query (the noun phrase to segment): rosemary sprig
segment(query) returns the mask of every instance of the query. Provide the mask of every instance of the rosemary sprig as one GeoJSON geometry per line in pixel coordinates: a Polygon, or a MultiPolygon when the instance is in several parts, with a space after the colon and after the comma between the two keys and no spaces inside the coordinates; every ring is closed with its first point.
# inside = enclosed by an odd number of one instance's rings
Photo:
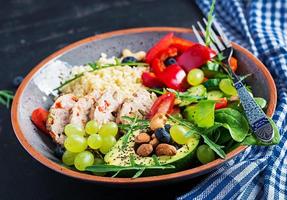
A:
{"type": "Polygon", "coordinates": [[[10,106],[10,104],[13,99],[14,96],[12,91],[6,90],[0,90],[0,104],[1,104],[7,107],[8,109],[10,106]]]}
{"type": "MultiPolygon", "coordinates": [[[[115,64],[109,64],[101,65],[98,61],[91,63],[87,63],[86,66],[88,65],[89,66],[93,69],[86,72],[93,72],[97,70],[99,70],[105,68],[120,66],[131,66],[135,67],[140,66],[149,66],[147,65],[149,64],[140,62],[126,63],[120,63],[119,59],[118,61],[117,59],[115,64]]],[[[77,74],[72,78],[64,82],[58,87],[53,90],[55,91],[59,90],[68,84],[83,76],[85,72],[84,72],[77,74]]]]}

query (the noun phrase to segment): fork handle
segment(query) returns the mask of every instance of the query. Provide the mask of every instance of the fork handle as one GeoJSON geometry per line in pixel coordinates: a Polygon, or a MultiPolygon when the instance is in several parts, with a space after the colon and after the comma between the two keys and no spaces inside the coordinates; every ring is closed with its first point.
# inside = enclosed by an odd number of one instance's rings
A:
{"type": "Polygon", "coordinates": [[[245,112],[246,116],[253,131],[257,138],[265,142],[269,142],[273,139],[274,135],[273,127],[272,126],[269,120],[266,115],[263,111],[257,104],[254,99],[247,90],[241,80],[233,73],[232,76],[235,75],[234,85],[237,91],[242,105],[245,112]]]}

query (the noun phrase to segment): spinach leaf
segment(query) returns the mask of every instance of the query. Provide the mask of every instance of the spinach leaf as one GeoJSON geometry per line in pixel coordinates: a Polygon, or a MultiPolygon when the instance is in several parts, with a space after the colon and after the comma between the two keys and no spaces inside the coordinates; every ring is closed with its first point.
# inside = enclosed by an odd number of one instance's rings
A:
{"type": "Polygon", "coordinates": [[[194,116],[194,121],[197,126],[203,128],[208,128],[214,125],[214,117],[215,101],[205,100],[201,100],[196,106],[196,108],[194,116]]]}
{"type": "Polygon", "coordinates": [[[204,86],[209,89],[212,88],[210,89],[214,88],[218,88],[219,84],[221,80],[220,78],[212,78],[214,79],[209,79],[203,83],[204,86]]]}
{"type": "Polygon", "coordinates": [[[222,126],[229,130],[232,139],[238,142],[242,142],[247,135],[249,130],[249,126],[248,122],[244,116],[238,111],[231,108],[223,108],[225,109],[220,109],[215,112],[215,121],[223,124],[222,125],[222,126]]]}
{"type": "Polygon", "coordinates": [[[251,133],[251,134],[246,137],[242,142],[241,144],[244,145],[252,145],[267,146],[277,144],[280,142],[280,136],[278,128],[272,119],[268,118],[273,128],[274,132],[274,137],[271,142],[267,143],[269,142],[264,142],[260,140],[257,139],[255,135],[251,133]]]}

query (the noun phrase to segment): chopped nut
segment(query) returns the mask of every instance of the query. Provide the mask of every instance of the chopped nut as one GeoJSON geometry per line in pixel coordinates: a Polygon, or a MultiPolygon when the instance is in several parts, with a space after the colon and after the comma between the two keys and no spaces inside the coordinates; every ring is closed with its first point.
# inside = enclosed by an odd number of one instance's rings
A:
{"type": "Polygon", "coordinates": [[[139,134],[135,137],[135,143],[141,144],[142,143],[148,143],[149,142],[151,138],[149,137],[151,136],[146,133],[141,133],[139,134]]]}
{"type": "Polygon", "coordinates": [[[150,144],[141,144],[138,148],[136,152],[139,156],[146,157],[148,156],[152,153],[153,149],[152,145],[150,144]]]}
{"type": "Polygon", "coordinates": [[[164,143],[160,144],[156,147],[156,155],[159,156],[171,156],[176,155],[177,150],[176,149],[174,146],[164,143]]]}
{"type": "Polygon", "coordinates": [[[153,130],[155,130],[159,128],[163,128],[167,121],[167,117],[163,114],[162,113],[158,113],[156,114],[152,117],[152,118],[150,122],[150,128],[153,130]]]}
{"type": "Polygon", "coordinates": [[[156,148],[156,147],[159,143],[158,139],[157,138],[153,138],[149,143],[150,144],[154,147],[152,148],[156,148]]]}
{"type": "Polygon", "coordinates": [[[147,52],[141,51],[134,53],[129,50],[130,49],[125,49],[122,51],[122,55],[123,59],[125,57],[131,56],[135,58],[139,61],[141,61],[145,59],[146,53],[147,52]]]}
{"type": "Polygon", "coordinates": [[[155,134],[153,133],[151,137],[152,139],[156,138],[155,134]]]}

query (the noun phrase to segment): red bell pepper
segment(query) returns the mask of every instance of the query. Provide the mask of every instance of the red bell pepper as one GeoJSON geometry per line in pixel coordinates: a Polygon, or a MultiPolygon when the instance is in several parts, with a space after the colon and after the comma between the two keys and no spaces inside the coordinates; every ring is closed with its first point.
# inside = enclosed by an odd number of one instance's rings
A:
{"type": "Polygon", "coordinates": [[[230,66],[233,72],[235,72],[238,66],[237,61],[237,59],[233,57],[231,57],[229,63],[230,61],[230,66]]]}
{"type": "Polygon", "coordinates": [[[186,79],[186,74],[184,70],[178,65],[177,64],[173,64],[173,65],[168,66],[165,70],[160,73],[157,74],[158,78],[168,87],[176,90],[180,90],[181,91],[185,89],[186,83],[185,85],[186,79]]]}
{"type": "Polygon", "coordinates": [[[151,108],[150,112],[148,116],[150,118],[152,118],[155,114],[160,113],[165,114],[169,114],[173,112],[174,102],[176,97],[174,93],[168,92],[167,92],[156,99],[156,100],[151,108]]]}
{"type": "Polygon", "coordinates": [[[156,75],[154,73],[150,72],[143,72],[142,77],[141,75],[143,85],[150,88],[157,88],[164,87],[164,83],[160,81],[158,77],[156,77],[156,75]]]}
{"type": "Polygon", "coordinates": [[[187,72],[188,72],[192,69],[200,67],[204,64],[209,60],[215,55],[215,52],[207,47],[200,44],[194,44],[194,45],[180,55],[177,59],[177,63],[187,72]]]}
{"type": "Polygon", "coordinates": [[[172,44],[173,40],[173,36],[174,34],[172,33],[170,33],[166,35],[151,48],[147,53],[145,61],[150,64],[154,58],[156,58],[158,53],[166,49],[172,44]]]}
{"type": "Polygon", "coordinates": [[[156,58],[154,58],[151,64],[151,67],[153,71],[157,74],[165,70],[166,68],[164,61],[169,57],[175,57],[177,54],[177,49],[173,47],[170,47],[158,53],[156,58]]]}
{"type": "Polygon", "coordinates": [[[46,128],[46,123],[49,113],[48,111],[42,108],[39,108],[35,109],[32,113],[31,117],[31,121],[35,124],[36,127],[42,131],[47,134],[49,134],[49,132],[46,128]]]}
{"type": "Polygon", "coordinates": [[[222,98],[218,99],[218,100],[215,105],[215,109],[217,109],[215,110],[227,107],[228,102],[226,97],[222,98]]]}
{"type": "Polygon", "coordinates": [[[171,47],[173,47],[177,48],[177,50],[181,53],[185,52],[186,51],[191,47],[195,44],[194,43],[188,40],[185,40],[185,39],[174,36],[173,37],[173,41],[171,47]]]}

